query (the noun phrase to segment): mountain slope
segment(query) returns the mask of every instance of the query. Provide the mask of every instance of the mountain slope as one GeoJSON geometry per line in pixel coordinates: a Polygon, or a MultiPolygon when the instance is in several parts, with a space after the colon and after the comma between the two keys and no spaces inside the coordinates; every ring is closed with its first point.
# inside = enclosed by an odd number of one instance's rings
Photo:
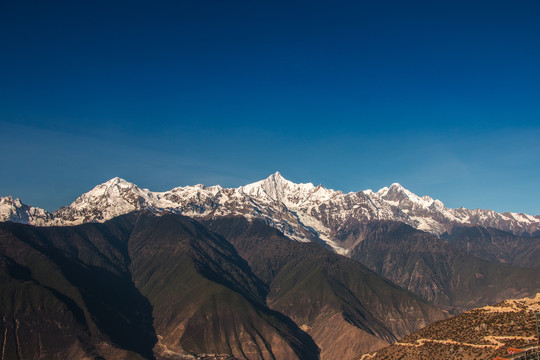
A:
{"type": "Polygon", "coordinates": [[[52,358],[84,358],[90,356],[103,356],[107,358],[153,358],[152,351],[156,338],[152,325],[151,305],[132,284],[127,268],[126,237],[114,237],[113,233],[123,233],[123,224],[119,223],[85,225],[75,228],[40,228],[24,225],[8,223],[0,223],[1,295],[0,310],[3,322],[0,331],[6,335],[5,347],[12,350],[8,358],[33,358],[37,353],[52,358]]]}
{"type": "Polygon", "coordinates": [[[250,221],[240,217],[230,217],[204,221],[210,229],[225,236],[235,247],[241,256],[247,260],[255,274],[269,286],[268,302],[272,308],[286,314],[310,334],[321,349],[322,359],[351,358],[360,352],[379,348],[435,320],[445,317],[444,313],[379,277],[357,262],[331,252],[315,244],[292,242],[278,231],[257,220],[250,221]]]}
{"type": "Polygon", "coordinates": [[[248,265],[228,242],[212,233],[193,220],[185,217],[170,214],[158,217],[145,216],[137,221],[130,239],[130,254],[133,260],[131,267],[135,284],[154,306],[154,325],[160,340],[160,346],[174,353],[206,353],[229,354],[240,359],[318,359],[316,344],[288,318],[267,308],[265,302],[267,288],[251,271],[248,265]]]}
{"type": "Polygon", "coordinates": [[[436,322],[402,339],[398,342],[373,354],[368,354],[359,358],[364,360],[403,359],[425,360],[438,359],[451,359],[474,360],[493,359],[498,356],[508,355],[507,348],[512,347],[516,348],[536,343],[536,326],[534,313],[540,310],[540,292],[535,297],[504,301],[493,306],[488,306],[471,310],[457,316],[442,321],[436,322]]]}
{"type": "Polygon", "coordinates": [[[467,253],[430,234],[414,229],[406,224],[394,222],[370,222],[348,230],[358,238],[358,244],[351,250],[351,257],[367,266],[378,274],[438,305],[454,311],[464,310],[503,300],[510,297],[530,296],[535,294],[540,285],[537,269],[514,267],[481,259],[467,253]]]}
{"type": "Polygon", "coordinates": [[[43,228],[11,223],[0,223],[0,267],[1,284],[0,311],[2,318],[0,331],[6,335],[3,344],[12,358],[32,358],[40,354],[52,358],[74,358],[103,357],[107,359],[147,358],[170,359],[196,354],[217,353],[240,359],[318,359],[318,350],[313,340],[284,315],[271,310],[265,305],[266,287],[251,271],[246,263],[226,240],[210,232],[191,219],[177,215],[156,216],[144,211],[122,216],[101,224],[87,224],[70,227],[53,227],[43,228]]]}
{"type": "Polygon", "coordinates": [[[528,267],[540,267],[540,237],[530,237],[518,236],[506,231],[490,228],[485,228],[478,226],[455,226],[450,233],[444,233],[441,238],[449,243],[462,249],[471,254],[487,260],[499,262],[512,265],[528,267]]]}

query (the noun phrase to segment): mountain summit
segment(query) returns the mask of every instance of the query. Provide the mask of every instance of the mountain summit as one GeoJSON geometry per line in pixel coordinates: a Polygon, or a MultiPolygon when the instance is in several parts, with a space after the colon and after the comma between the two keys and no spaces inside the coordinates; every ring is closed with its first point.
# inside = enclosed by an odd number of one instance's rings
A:
{"type": "Polygon", "coordinates": [[[348,253],[347,234],[355,224],[378,220],[400,221],[420,230],[439,235],[451,230],[455,225],[477,225],[494,228],[518,234],[532,234],[540,232],[540,216],[512,213],[500,213],[490,210],[453,209],[445,207],[442,202],[427,196],[418,196],[397,183],[374,192],[370,190],[347,193],[328,189],[321,185],[316,186],[311,183],[295,183],[284,178],[278,171],[267,178],[238,188],[226,188],[200,185],[180,187],[164,192],[153,192],[117,177],[95,187],[78,198],[71,204],[52,213],[23,204],[20,200],[7,197],[0,198],[0,221],[10,221],[43,226],[62,225],[74,225],[89,222],[101,222],[137,210],[147,209],[156,212],[171,212],[198,218],[216,218],[224,216],[238,215],[251,219],[259,219],[295,240],[323,242],[340,254],[348,253]]]}
{"type": "Polygon", "coordinates": [[[240,188],[244,193],[257,198],[263,198],[267,197],[272,200],[281,202],[289,207],[294,207],[309,201],[324,200],[330,199],[334,193],[341,193],[326,189],[321,185],[315,186],[311,183],[303,183],[297,184],[286,179],[278,172],[276,172],[265,179],[251,184],[246,185],[240,188]]]}

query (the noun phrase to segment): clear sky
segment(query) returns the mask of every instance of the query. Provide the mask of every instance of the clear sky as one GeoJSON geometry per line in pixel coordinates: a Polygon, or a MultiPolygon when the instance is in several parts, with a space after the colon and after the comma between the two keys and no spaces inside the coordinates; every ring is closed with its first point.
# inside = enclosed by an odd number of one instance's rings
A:
{"type": "Polygon", "coordinates": [[[0,194],[20,197],[24,203],[54,210],[115,175],[155,191],[197,183],[238,186],[264,178],[277,170],[294,182],[311,182],[347,192],[380,188],[396,181],[419,195],[429,195],[452,207],[482,208],[540,214],[540,0],[365,1],[188,0],[162,1],[48,1],[2,0],[0,10],[0,194]]]}

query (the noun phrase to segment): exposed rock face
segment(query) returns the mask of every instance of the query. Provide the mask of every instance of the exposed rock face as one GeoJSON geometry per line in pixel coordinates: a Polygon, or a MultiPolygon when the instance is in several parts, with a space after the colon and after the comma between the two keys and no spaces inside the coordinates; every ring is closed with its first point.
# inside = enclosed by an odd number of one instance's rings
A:
{"type": "Polygon", "coordinates": [[[454,311],[460,311],[514,297],[534,295],[540,286],[540,280],[537,269],[514,267],[478,258],[430,234],[416,230],[406,224],[393,222],[374,222],[367,224],[361,224],[352,230],[360,240],[351,251],[351,257],[366,265],[378,274],[438,305],[454,311]]]}
{"type": "Polygon", "coordinates": [[[444,318],[446,314],[379,277],[362,265],[345,257],[330,252],[315,244],[292,242],[279,232],[259,221],[249,221],[240,217],[211,219],[204,222],[210,229],[223,235],[235,246],[241,256],[247,260],[256,275],[269,286],[268,302],[271,308],[287,315],[311,336],[321,349],[321,359],[351,359],[360,352],[379,348],[436,320],[444,318]]]}
{"type": "Polygon", "coordinates": [[[511,300],[507,300],[493,306],[488,306],[471,310],[452,318],[434,323],[402,339],[398,342],[375,353],[359,356],[360,359],[386,360],[395,359],[419,360],[438,359],[451,359],[474,360],[493,359],[498,356],[504,356],[508,354],[507,347],[517,348],[536,343],[536,328],[534,312],[540,311],[540,293],[534,297],[511,300]]]}
{"type": "Polygon", "coordinates": [[[257,218],[278,229],[291,238],[301,241],[322,241],[341,254],[347,254],[351,245],[341,235],[352,224],[381,220],[400,221],[418,229],[438,235],[448,232],[456,225],[477,225],[494,228],[518,234],[533,234],[540,231],[540,216],[511,213],[502,214],[489,210],[449,209],[443,203],[427,196],[419,197],[396,183],[375,192],[370,190],[347,193],[332,190],[310,184],[296,184],[285,179],[277,172],[266,179],[237,188],[228,189],[217,186],[198,185],[175,188],[166,192],[151,192],[119,178],[111,179],[79,197],[70,205],[52,213],[22,204],[18,199],[0,198],[0,219],[45,226],[78,224],[96,221],[101,222],[132,211],[146,209],[159,212],[168,211],[192,217],[212,218],[231,215],[240,215],[250,218],[257,218]]]}

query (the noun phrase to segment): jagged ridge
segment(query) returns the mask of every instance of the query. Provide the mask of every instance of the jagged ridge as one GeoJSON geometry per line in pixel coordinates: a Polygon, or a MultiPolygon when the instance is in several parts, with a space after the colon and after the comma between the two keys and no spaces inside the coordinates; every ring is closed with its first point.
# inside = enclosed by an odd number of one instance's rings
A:
{"type": "Polygon", "coordinates": [[[442,202],[426,196],[420,197],[396,183],[375,192],[369,190],[345,193],[310,184],[297,184],[285,179],[277,172],[263,180],[236,188],[227,188],[199,185],[180,187],[164,192],[152,192],[117,177],[97,186],[79,197],[70,205],[51,213],[39,208],[31,207],[9,196],[0,198],[0,220],[25,223],[42,226],[63,225],[73,225],[89,222],[101,222],[136,210],[147,209],[158,212],[168,211],[198,218],[215,218],[228,215],[239,215],[249,218],[257,218],[280,230],[288,236],[299,241],[323,241],[340,254],[347,254],[351,246],[340,235],[353,223],[386,220],[403,222],[418,229],[438,235],[451,230],[454,225],[477,225],[494,228],[518,234],[533,234],[540,231],[540,216],[514,213],[498,213],[491,210],[458,208],[452,209],[445,207],[442,202]]]}

